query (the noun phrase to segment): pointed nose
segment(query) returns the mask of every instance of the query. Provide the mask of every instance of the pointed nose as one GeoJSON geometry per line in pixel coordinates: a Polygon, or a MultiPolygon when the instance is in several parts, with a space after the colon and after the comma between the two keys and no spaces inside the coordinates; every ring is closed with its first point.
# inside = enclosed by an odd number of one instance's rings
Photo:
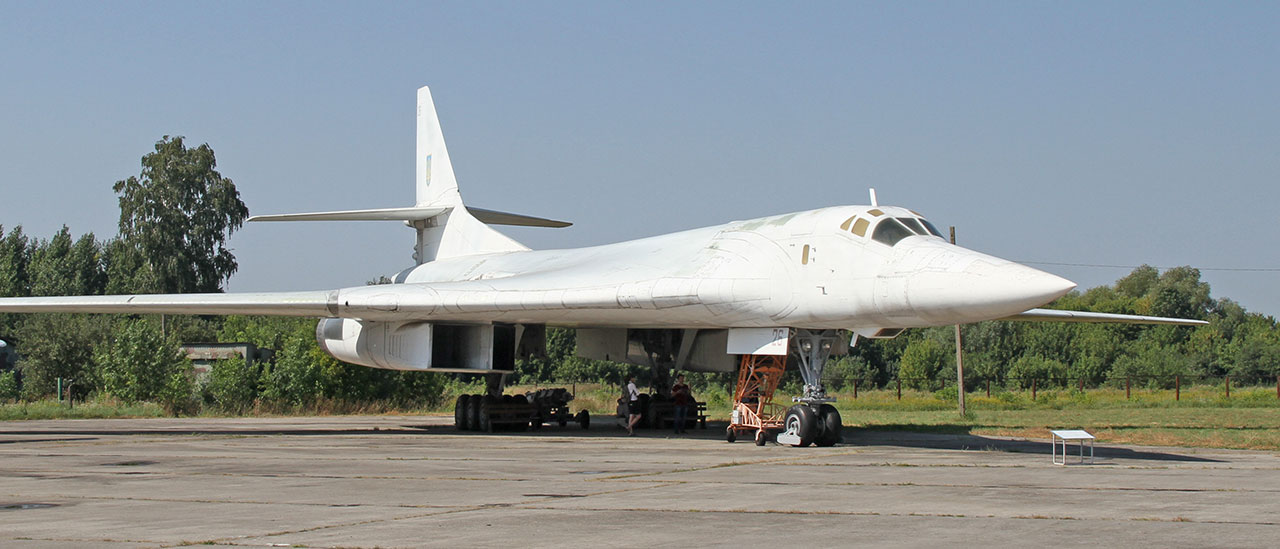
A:
{"type": "Polygon", "coordinates": [[[996,264],[985,261],[975,261],[956,276],[955,285],[961,289],[965,295],[962,299],[969,304],[985,318],[1007,316],[1046,304],[1064,295],[1077,286],[1073,282],[1046,272],[1013,262],[1005,262],[996,264]]]}
{"type": "Polygon", "coordinates": [[[891,306],[881,308],[881,312],[890,316],[912,316],[932,325],[973,322],[1001,318],[1046,304],[1064,295],[1076,286],[1072,281],[1023,265],[950,245],[946,249],[922,250],[913,257],[903,255],[892,277],[881,278],[877,303],[891,306]]]}

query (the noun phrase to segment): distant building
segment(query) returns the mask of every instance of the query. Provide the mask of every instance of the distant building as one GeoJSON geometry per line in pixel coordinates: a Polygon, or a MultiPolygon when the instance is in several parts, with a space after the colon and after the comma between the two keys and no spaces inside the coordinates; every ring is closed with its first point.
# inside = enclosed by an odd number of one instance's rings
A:
{"type": "Polygon", "coordinates": [[[243,358],[249,368],[255,367],[257,362],[269,360],[274,354],[273,349],[260,349],[251,343],[197,343],[181,345],[186,357],[192,361],[197,375],[206,375],[215,361],[236,358],[243,358]]]}

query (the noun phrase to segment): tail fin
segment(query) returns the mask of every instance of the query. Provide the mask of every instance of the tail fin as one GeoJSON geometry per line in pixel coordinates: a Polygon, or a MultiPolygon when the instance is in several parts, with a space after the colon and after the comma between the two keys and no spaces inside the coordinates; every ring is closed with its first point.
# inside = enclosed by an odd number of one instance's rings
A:
{"type": "Polygon", "coordinates": [[[416,161],[416,205],[421,206],[445,206],[454,207],[462,204],[455,176],[447,150],[438,117],[429,88],[424,86],[417,90],[416,161]]]}
{"type": "Polygon", "coordinates": [[[551,227],[567,227],[569,223],[511,213],[464,207],[429,88],[424,86],[418,89],[416,137],[416,206],[408,208],[391,208],[254,216],[248,221],[400,220],[414,228],[417,234],[414,258],[420,264],[438,259],[479,254],[529,250],[525,246],[491,228],[487,224],[551,227]]]}
{"type": "Polygon", "coordinates": [[[528,248],[477,220],[463,205],[434,104],[429,88],[425,86],[418,89],[417,122],[417,164],[416,199],[418,208],[447,207],[449,211],[438,218],[411,223],[419,235],[414,257],[419,263],[452,257],[486,253],[529,250],[528,248]]]}

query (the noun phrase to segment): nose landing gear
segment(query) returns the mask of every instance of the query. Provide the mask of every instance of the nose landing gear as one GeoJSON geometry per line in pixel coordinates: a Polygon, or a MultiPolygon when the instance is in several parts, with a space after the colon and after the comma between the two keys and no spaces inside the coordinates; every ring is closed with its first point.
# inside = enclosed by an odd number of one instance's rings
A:
{"type": "Polygon", "coordinates": [[[731,421],[726,433],[726,440],[732,442],[741,434],[754,432],[757,445],[763,445],[768,435],[775,432],[777,443],[801,447],[813,444],[822,447],[832,446],[841,441],[842,422],[839,412],[831,404],[835,399],[827,396],[821,380],[822,372],[834,348],[844,341],[837,330],[802,330],[796,330],[790,341],[790,352],[799,358],[798,366],[805,384],[803,396],[793,398],[794,404],[783,412],[783,406],[773,402],[773,396],[785,366],[787,356],[744,355],[740,368],[731,421]]]}

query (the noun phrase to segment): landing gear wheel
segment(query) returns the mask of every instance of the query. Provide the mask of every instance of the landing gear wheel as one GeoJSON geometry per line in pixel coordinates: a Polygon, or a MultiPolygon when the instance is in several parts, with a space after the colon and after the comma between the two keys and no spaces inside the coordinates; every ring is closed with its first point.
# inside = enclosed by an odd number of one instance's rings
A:
{"type": "Polygon", "coordinates": [[[835,407],[829,404],[822,404],[818,410],[818,415],[821,420],[822,427],[822,432],[817,436],[816,445],[822,447],[829,447],[841,442],[841,434],[842,426],[840,414],[835,407]]]}
{"type": "Polygon", "coordinates": [[[799,447],[808,447],[814,440],[818,430],[818,418],[813,408],[804,404],[798,404],[792,406],[787,412],[784,425],[787,433],[793,434],[799,438],[799,443],[792,446],[799,447]]]}
{"type": "Polygon", "coordinates": [[[466,430],[473,431],[479,430],[480,426],[480,395],[467,395],[466,405],[466,430]]]}
{"type": "Polygon", "coordinates": [[[726,429],[726,441],[729,443],[734,443],[737,438],[735,430],[731,427],[726,429]]]}
{"type": "Polygon", "coordinates": [[[480,397],[480,403],[477,407],[479,417],[478,422],[478,429],[484,432],[493,433],[495,429],[491,416],[491,400],[487,397],[480,397]]]}
{"type": "Polygon", "coordinates": [[[462,431],[468,430],[466,409],[468,397],[468,395],[462,395],[456,398],[454,415],[455,423],[455,429],[462,431]]]}
{"type": "Polygon", "coordinates": [[[581,410],[575,417],[575,418],[583,430],[588,429],[590,424],[590,413],[586,410],[581,410]]]}
{"type": "Polygon", "coordinates": [[[766,435],[765,430],[761,429],[757,431],[755,437],[755,442],[756,446],[765,446],[766,442],[766,435]]]}

